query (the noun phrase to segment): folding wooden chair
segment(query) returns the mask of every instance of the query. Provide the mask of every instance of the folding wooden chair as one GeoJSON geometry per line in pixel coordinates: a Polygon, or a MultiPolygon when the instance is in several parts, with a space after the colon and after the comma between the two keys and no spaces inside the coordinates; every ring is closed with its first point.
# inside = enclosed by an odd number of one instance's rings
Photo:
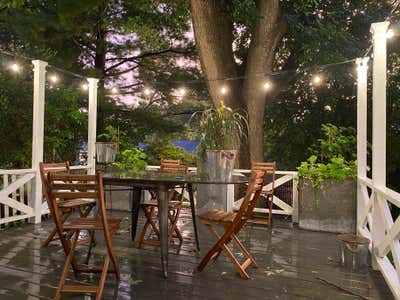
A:
{"type": "Polygon", "coordinates": [[[268,210],[268,218],[266,222],[264,219],[258,219],[252,218],[248,220],[248,223],[265,225],[272,226],[272,214],[273,202],[275,182],[276,162],[251,162],[251,170],[253,171],[262,170],[266,171],[265,177],[265,181],[270,181],[270,185],[267,189],[263,188],[261,195],[267,200],[268,210]]]}
{"type": "MultiPolygon", "coordinates": [[[[79,212],[80,217],[87,217],[93,208],[96,204],[96,201],[92,199],[58,199],[58,204],[59,210],[62,215],[60,220],[63,224],[69,217],[74,210],[79,212]]],[[[49,172],[58,173],[70,173],[70,167],[69,162],[57,163],[45,163],[41,162],[39,165],[42,183],[43,191],[46,189],[47,181],[47,175],[49,172]]],[[[57,228],[54,228],[50,233],[47,239],[42,245],[44,247],[48,246],[51,241],[56,240],[57,228]]],[[[46,197],[46,199],[50,211],[54,219],[54,211],[52,211],[51,205],[46,197]]]]}
{"type": "Polygon", "coordinates": [[[249,184],[245,196],[238,212],[227,212],[219,210],[211,210],[199,215],[200,221],[205,224],[213,236],[217,239],[217,243],[212,247],[199,264],[198,270],[202,271],[210,260],[218,257],[223,250],[243,279],[249,279],[250,278],[246,271],[249,266],[258,267],[254,259],[239,239],[237,235],[250,217],[257,202],[261,194],[266,171],[264,170],[252,171],[249,184]],[[238,246],[241,252],[246,259],[242,264],[237,260],[232,252],[228,247],[228,245],[231,241],[238,246]],[[215,229],[215,225],[224,228],[225,232],[221,237],[215,229]]]}
{"type": "Polygon", "coordinates": [[[69,174],[48,173],[48,188],[46,191],[46,195],[50,200],[53,209],[55,213],[54,216],[58,233],[67,257],[64,266],[59,284],[54,299],[61,299],[61,293],[69,292],[72,293],[95,293],[97,300],[101,298],[103,292],[105,280],[108,273],[114,273],[118,281],[120,276],[119,266],[113,250],[112,239],[122,219],[107,219],[106,212],[102,174],[99,173],[95,175],[69,174]],[[102,268],[97,268],[79,264],[75,256],[75,252],[80,232],[84,230],[91,232],[96,231],[103,231],[107,249],[102,268]],[[89,199],[98,200],[99,204],[99,213],[100,217],[92,218],[77,218],[68,223],[61,222],[57,198],[70,199],[84,198],[89,199]],[[67,285],[65,284],[70,266],[72,266],[75,276],[81,273],[101,273],[98,286],[88,285],[67,285]],[[110,269],[110,261],[111,261],[114,267],[110,269]],[[70,240],[67,238],[71,236],[70,240]]]}
{"type": "MultiPolygon", "coordinates": [[[[144,244],[156,246],[160,246],[159,237],[159,229],[156,222],[155,215],[155,210],[158,206],[157,197],[157,193],[154,191],[149,191],[151,195],[150,201],[141,205],[146,218],[146,222],[141,232],[138,247],[139,248],[144,244]],[[151,229],[150,234],[153,233],[157,236],[157,239],[145,238],[148,229],[151,229]]],[[[181,244],[183,241],[183,237],[177,226],[177,224],[182,206],[186,185],[179,187],[181,191],[177,193],[176,188],[170,191],[168,197],[168,217],[170,225],[168,235],[168,245],[174,237],[178,238],[181,244]]],[[[180,164],[180,160],[171,160],[163,159],[161,161],[160,172],[180,174],[188,174],[188,166],[180,164]]]]}

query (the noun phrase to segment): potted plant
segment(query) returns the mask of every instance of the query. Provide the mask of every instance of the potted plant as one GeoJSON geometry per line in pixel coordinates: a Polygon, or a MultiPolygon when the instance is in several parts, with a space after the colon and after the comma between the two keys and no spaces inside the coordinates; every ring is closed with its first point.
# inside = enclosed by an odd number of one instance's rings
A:
{"type": "Polygon", "coordinates": [[[313,154],[309,157],[307,161],[302,162],[298,168],[299,192],[299,227],[305,229],[320,231],[339,232],[355,232],[356,224],[356,167],[355,154],[356,140],[353,128],[337,127],[331,124],[322,125],[322,130],[324,134],[324,138],[320,139],[310,149],[313,154]]]}
{"type": "MultiPolygon", "coordinates": [[[[220,106],[216,108],[211,108],[201,112],[197,112],[192,115],[190,124],[194,131],[199,143],[197,150],[198,158],[197,167],[200,174],[210,179],[223,180],[228,180],[233,171],[238,150],[243,139],[247,137],[248,129],[247,114],[241,110],[235,110],[225,106],[221,100],[220,106]],[[197,120],[195,127],[192,120],[197,120]]],[[[221,185],[200,185],[198,188],[198,199],[197,204],[199,212],[212,208],[227,210],[227,205],[226,192],[227,186],[221,185]]]]}
{"type": "Polygon", "coordinates": [[[110,125],[106,127],[105,132],[97,136],[97,142],[95,143],[96,151],[96,161],[99,163],[111,163],[115,161],[115,157],[118,149],[119,134],[119,130],[110,125]]]}
{"type": "Polygon", "coordinates": [[[220,179],[227,179],[231,176],[234,166],[237,151],[243,139],[247,137],[248,127],[247,114],[241,110],[234,110],[224,105],[221,100],[219,108],[211,108],[201,112],[197,112],[192,115],[191,120],[200,116],[195,128],[192,122],[191,123],[199,143],[197,148],[198,158],[198,168],[206,175],[220,179]]]}

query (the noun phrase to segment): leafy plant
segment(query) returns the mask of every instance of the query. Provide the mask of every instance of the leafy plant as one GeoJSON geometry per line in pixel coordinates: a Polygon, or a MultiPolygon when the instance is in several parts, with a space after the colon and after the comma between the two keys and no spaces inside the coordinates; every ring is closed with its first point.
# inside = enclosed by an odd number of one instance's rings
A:
{"type": "Polygon", "coordinates": [[[217,150],[227,150],[238,149],[243,139],[247,138],[248,128],[247,112],[240,110],[234,110],[228,107],[227,108],[221,100],[219,108],[212,108],[199,112],[194,113],[191,118],[190,123],[199,141],[198,151],[201,153],[208,149],[217,150]],[[194,127],[193,122],[199,114],[200,115],[198,123],[194,127]]]}
{"type": "Polygon", "coordinates": [[[170,159],[179,160],[185,164],[193,165],[195,161],[195,156],[192,154],[187,152],[183,149],[179,147],[174,146],[171,142],[170,137],[158,138],[154,136],[147,138],[146,143],[145,152],[148,156],[148,163],[158,165],[161,159],[167,158],[170,159]]]}
{"type": "Polygon", "coordinates": [[[146,158],[147,160],[147,156],[144,152],[137,148],[133,148],[122,151],[119,157],[120,161],[112,163],[116,166],[122,170],[133,172],[137,172],[143,170],[144,170],[147,165],[146,158]]]}
{"type": "Polygon", "coordinates": [[[112,142],[117,143],[119,139],[119,134],[118,129],[115,128],[111,125],[110,125],[105,128],[105,132],[102,133],[97,136],[97,140],[103,142],[112,142]]]}
{"type": "Polygon", "coordinates": [[[341,181],[347,178],[356,176],[356,161],[354,160],[355,156],[355,145],[356,141],[355,136],[350,133],[355,132],[349,128],[339,128],[331,124],[322,125],[322,129],[325,135],[325,138],[318,139],[318,144],[313,145],[310,149],[313,149],[314,154],[309,157],[307,161],[303,161],[297,169],[298,171],[298,177],[303,179],[308,180],[312,183],[314,190],[314,195],[315,203],[317,207],[319,203],[318,192],[319,187],[324,180],[337,180],[341,181]],[[348,158],[347,161],[344,155],[348,158]]]}

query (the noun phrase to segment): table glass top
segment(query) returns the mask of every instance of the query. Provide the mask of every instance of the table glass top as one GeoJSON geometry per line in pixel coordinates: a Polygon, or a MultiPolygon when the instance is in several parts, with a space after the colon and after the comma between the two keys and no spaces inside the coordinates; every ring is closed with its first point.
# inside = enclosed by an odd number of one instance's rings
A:
{"type": "Polygon", "coordinates": [[[205,184],[238,184],[247,183],[249,180],[249,178],[243,175],[233,175],[228,179],[215,178],[211,178],[206,175],[201,175],[192,172],[188,174],[181,174],[160,172],[160,171],[149,170],[137,172],[133,172],[118,170],[111,171],[106,171],[103,176],[106,185],[109,182],[151,182],[158,183],[156,182],[173,183],[182,183],[205,184]]]}

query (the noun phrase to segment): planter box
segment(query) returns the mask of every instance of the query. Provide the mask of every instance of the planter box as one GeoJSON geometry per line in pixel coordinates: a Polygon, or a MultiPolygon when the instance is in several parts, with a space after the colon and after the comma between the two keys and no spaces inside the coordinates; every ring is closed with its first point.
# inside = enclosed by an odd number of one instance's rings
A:
{"type": "Polygon", "coordinates": [[[318,193],[319,203],[317,208],[315,204],[315,200],[314,189],[311,182],[300,179],[299,186],[299,227],[303,229],[339,233],[355,233],[356,229],[356,181],[350,178],[343,181],[324,181],[318,189],[318,193]]]}

